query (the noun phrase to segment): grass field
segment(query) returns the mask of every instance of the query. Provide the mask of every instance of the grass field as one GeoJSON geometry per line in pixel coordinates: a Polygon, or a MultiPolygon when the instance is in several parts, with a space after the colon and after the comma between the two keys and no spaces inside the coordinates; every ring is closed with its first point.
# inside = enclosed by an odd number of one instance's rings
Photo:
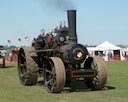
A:
{"type": "MultiPolygon", "coordinates": [[[[71,88],[67,87],[61,92],[63,93],[56,94],[52,94],[47,92],[43,84],[39,83],[37,85],[33,86],[23,86],[21,85],[18,77],[17,68],[17,64],[15,63],[8,63],[6,64],[6,68],[1,68],[0,71],[0,102],[128,102],[128,61],[112,61],[110,62],[106,62],[107,67],[108,75],[107,83],[104,90],[91,91],[87,89],[86,88],[85,84],[82,82],[71,82],[71,88]]],[[[40,80],[38,81],[41,81],[41,77],[40,80]]]]}

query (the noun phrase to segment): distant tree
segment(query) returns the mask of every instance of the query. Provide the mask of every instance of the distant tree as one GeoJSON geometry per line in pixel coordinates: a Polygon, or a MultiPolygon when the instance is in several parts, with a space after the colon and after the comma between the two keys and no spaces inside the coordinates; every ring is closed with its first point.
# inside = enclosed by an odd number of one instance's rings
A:
{"type": "Polygon", "coordinates": [[[115,45],[122,48],[127,48],[128,46],[128,45],[115,45]]]}
{"type": "Polygon", "coordinates": [[[85,47],[88,47],[88,44],[86,44],[85,47]]]}
{"type": "Polygon", "coordinates": [[[85,47],[96,47],[96,45],[90,45],[86,44],[85,47]]]}
{"type": "Polygon", "coordinates": [[[18,48],[16,46],[12,45],[8,48],[12,49],[10,48],[18,48]]]}
{"type": "Polygon", "coordinates": [[[6,45],[2,47],[4,47],[4,50],[8,49],[8,46],[6,45]]]}

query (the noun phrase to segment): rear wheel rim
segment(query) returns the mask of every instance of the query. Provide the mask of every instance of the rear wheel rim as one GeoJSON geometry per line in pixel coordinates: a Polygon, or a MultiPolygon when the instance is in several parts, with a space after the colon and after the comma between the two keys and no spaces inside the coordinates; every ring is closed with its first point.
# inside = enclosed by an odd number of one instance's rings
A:
{"type": "Polygon", "coordinates": [[[25,80],[27,72],[27,68],[26,61],[26,57],[24,53],[23,53],[19,56],[18,61],[18,67],[19,75],[22,85],[25,81],[25,80]]]}

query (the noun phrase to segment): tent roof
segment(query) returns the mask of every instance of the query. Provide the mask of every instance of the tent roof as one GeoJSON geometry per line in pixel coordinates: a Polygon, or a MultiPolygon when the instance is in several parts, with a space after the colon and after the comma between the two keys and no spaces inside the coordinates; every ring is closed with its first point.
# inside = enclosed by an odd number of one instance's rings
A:
{"type": "Polygon", "coordinates": [[[87,50],[90,51],[95,51],[95,47],[87,47],[87,50]]]}
{"type": "Polygon", "coordinates": [[[115,45],[107,41],[104,42],[96,47],[96,50],[118,50],[122,48],[118,47],[115,45]]]}

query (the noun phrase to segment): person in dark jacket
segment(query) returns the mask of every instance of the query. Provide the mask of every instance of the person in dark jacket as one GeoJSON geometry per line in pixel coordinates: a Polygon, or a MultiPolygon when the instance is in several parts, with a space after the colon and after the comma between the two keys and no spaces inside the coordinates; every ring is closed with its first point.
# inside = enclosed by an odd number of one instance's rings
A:
{"type": "Polygon", "coordinates": [[[41,32],[38,36],[35,42],[35,49],[38,50],[43,49],[45,46],[45,30],[43,29],[41,29],[41,32]]]}
{"type": "MultiPolygon", "coordinates": [[[[41,29],[41,33],[40,33],[35,41],[35,48],[36,50],[40,50],[45,49],[46,44],[45,35],[45,30],[43,29],[41,29]]],[[[41,68],[43,64],[42,63],[42,57],[40,53],[37,53],[38,61],[38,66],[41,68]]]]}

